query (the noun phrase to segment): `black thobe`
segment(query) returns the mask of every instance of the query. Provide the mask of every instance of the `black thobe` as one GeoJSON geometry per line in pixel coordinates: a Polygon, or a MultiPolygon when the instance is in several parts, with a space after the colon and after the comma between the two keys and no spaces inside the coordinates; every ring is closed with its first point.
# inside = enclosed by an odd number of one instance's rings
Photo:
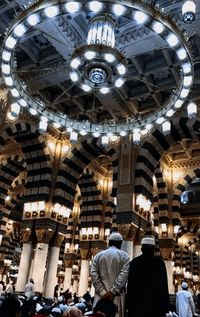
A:
{"type": "Polygon", "coordinates": [[[161,258],[142,254],[131,261],[130,266],[129,273],[127,291],[128,317],[163,317],[169,310],[169,298],[168,289],[167,274],[165,264],[161,258]]]}

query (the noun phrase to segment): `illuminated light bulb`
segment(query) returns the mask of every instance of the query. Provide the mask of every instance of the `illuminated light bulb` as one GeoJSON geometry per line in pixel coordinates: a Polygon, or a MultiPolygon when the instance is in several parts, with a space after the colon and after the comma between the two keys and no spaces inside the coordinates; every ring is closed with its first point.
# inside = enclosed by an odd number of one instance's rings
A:
{"type": "Polygon", "coordinates": [[[17,89],[15,88],[11,89],[10,91],[13,97],[18,97],[19,95],[19,93],[17,89]]]}
{"type": "Polygon", "coordinates": [[[100,91],[102,94],[106,94],[109,93],[110,89],[107,87],[102,87],[100,90],[100,91]]]}
{"type": "Polygon", "coordinates": [[[5,74],[10,74],[10,65],[6,64],[2,64],[2,72],[5,74]]]}
{"type": "Polygon", "coordinates": [[[159,117],[156,121],[157,124],[162,124],[165,120],[162,116],[160,119],[159,117]]]}
{"type": "Polygon", "coordinates": [[[123,130],[121,131],[120,132],[120,136],[122,136],[122,137],[127,135],[127,132],[123,130]]]}
{"type": "Polygon", "coordinates": [[[34,14],[30,15],[27,19],[27,21],[30,26],[34,26],[39,23],[39,18],[37,14],[34,14]]]}
{"type": "Polygon", "coordinates": [[[186,98],[188,95],[190,91],[191,90],[187,89],[183,88],[180,94],[181,99],[182,98],[186,98]]]}
{"type": "Polygon", "coordinates": [[[5,46],[11,49],[13,49],[17,41],[17,40],[10,36],[11,37],[8,37],[5,43],[5,46]]]}
{"type": "Polygon", "coordinates": [[[115,87],[119,88],[124,84],[125,80],[126,79],[118,78],[115,82],[115,87]]]}
{"type": "Polygon", "coordinates": [[[137,22],[138,23],[145,23],[148,17],[146,14],[140,11],[136,11],[134,17],[134,18],[137,22]]]}
{"type": "Polygon", "coordinates": [[[58,7],[56,6],[51,6],[44,9],[44,11],[45,15],[50,18],[55,17],[58,13],[58,7]]]}
{"type": "Polygon", "coordinates": [[[32,115],[37,115],[37,112],[34,108],[30,108],[29,111],[32,115]]]}
{"type": "Polygon", "coordinates": [[[114,55],[112,54],[106,53],[105,56],[105,60],[110,63],[113,63],[116,59],[114,55]]]}
{"type": "Polygon", "coordinates": [[[178,43],[179,41],[177,37],[175,36],[177,35],[171,34],[170,33],[166,39],[168,43],[171,47],[175,47],[178,43]]]}
{"type": "Polygon", "coordinates": [[[91,91],[91,87],[89,85],[83,84],[82,83],[81,88],[86,92],[87,92],[91,91]]]}
{"type": "Polygon", "coordinates": [[[189,63],[184,63],[186,64],[182,64],[182,66],[184,74],[190,73],[191,71],[191,64],[189,63]]]}
{"type": "Polygon", "coordinates": [[[183,101],[181,100],[177,100],[174,105],[174,107],[178,109],[179,108],[183,105],[183,101]]]}
{"type": "Polygon", "coordinates": [[[21,99],[20,98],[19,103],[22,107],[26,107],[27,106],[27,102],[23,99],[21,99]]]}
{"type": "Polygon", "coordinates": [[[166,135],[170,134],[171,130],[171,123],[168,121],[166,121],[162,123],[162,128],[164,135],[166,135]]]}
{"type": "Polygon", "coordinates": [[[176,112],[172,109],[170,109],[166,114],[167,117],[170,117],[176,112]]]}
{"type": "Polygon", "coordinates": [[[70,77],[73,82],[77,82],[79,80],[79,76],[78,76],[77,72],[73,71],[71,72],[70,73],[70,77]]]}
{"type": "Polygon", "coordinates": [[[101,9],[102,11],[103,6],[101,2],[97,1],[91,1],[89,4],[89,6],[90,10],[96,13],[100,11],[101,9]]]}
{"type": "Polygon", "coordinates": [[[108,136],[102,136],[101,140],[102,146],[104,146],[108,145],[109,140],[108,136]]]}
{"type": "Polygon", "coordinates": [[[120,75],[124,75],[126,73],[126,69],[124,65],[122,64],[118,64],[116,68],[117,68],[117,70],[120,75]]]}
{"type": "Polygon", "coordinates": [[[11,52],[4,50],[2,53],[2,59],[5,61],[10,61],[11,57],[11,52]]]}
{"type": "Polygon", "coordinates": [[[7,86],[13,86],[13,81],[12,77],[5,77],[4,79],[7,86]]]}
{"type": "Polygon", "coordinates": [[[192,83],[192,76],[185,76],[183,81],[183,85],[186,86],[190,86],[192,83]]]}
{"type": "Polygon", "coordinates": [[[70,134],[70,139],[71,143],[76,143],[78,138],[78,133],[74,131],[73,130],[70,134]]]}
{"type": "Polygon", "coordinates": [[[96,53],[92,51],[87,51],[89,52],[85,52],[84,55],[86,59],[91,60],[95,58],[96,54],[96,53]]]}
{"type": "Polygon", "coordinates": [[[87,131],[83,130],[80,130],[80,135],[84,136],[87,135],[87,131]]]}
{"type": "Polygon", "coordinates": [[[60,128],[61,126],[61,124],[57,122],[54,122],[53,125],[55,128],[60,128]]]}
{"type": "Polygon", "coordinates": [[[165,29],[163,24],[159,22],[154,22],[152,26],[153,30],[158,34],[161,34],[164,30],[165,29]]]}
{"type": "Polygon", "coordinates": [[[71,13],[74,13],[78,11],[80,7],[80,3],[74,1],[71,1],[67,2],[65,6],[67,11],[71,13]]]}
{"type": "Polygon", "coordinates": [[[177,52],[177,54],[180,60],[183,60],[187,57],[187,53],[185,49],[184,48],[180,48],[177,52]]]}
{"type": "Polygon", "coordinates": [[[96,131],[94,133],[93,131],[93,135],[96,139],[97,138],[100,136],[100,132],[96,131]]]}
{"type": "Polygon", "coordinates": [[[195,19],[196,7],[196,3],[192,0],[188,0],[184,2],[182,7],[182,11],[183,21],[186,23],[190,23],[194,21],[195,19]]]}
{"type": "Polygon", "coordinates": [[[188,117],[191,118],[195,118],[197,115],[197,105],[195,103],[191,102],[192,103],[189,103],[187,107],[188,117]]]}
{"type": "Polygon", "coordinates": [[[78,58],[74,58],[71,62],[70,65],[73,69],[77,69],[80,65],[81,63],[81,59],[77,57],[78,58]]]}
{"type": "Polygon", "coordinates": [[[118,4],[114,4],[113,7],[113,13],[118,16],[123,15],[124,14],[126,9],[125,8],[123,5],[118,4]]]}
{"type": "Polygon", "coordinates": [[[14,31],[15,35],[19,37],[23,36],[26,31],[26,30],[23,24],[18,24],[14,29],[14,31]]]}

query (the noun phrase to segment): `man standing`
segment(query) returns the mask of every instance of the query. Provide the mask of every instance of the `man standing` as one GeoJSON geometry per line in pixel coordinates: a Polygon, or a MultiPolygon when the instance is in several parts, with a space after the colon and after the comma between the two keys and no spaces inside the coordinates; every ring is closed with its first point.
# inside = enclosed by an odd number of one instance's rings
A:
{"type": "Polygon", "coordinates": [[[25,286],[24,294],[25,294],[27,300],[28,300],[32,299],[35,294],[35,291],[34,282],[32,278],[30,280],[25,286]]]}
{"type": "Polygon", "coordinates": [[[195,314],[196,316],[195,306],[193,298],[191,294],[188,290],[188,284],[185,282],[183,282],[182,285],[182,290],[179,291],[176,296],[176,311],[179,317],[193,317],[195,314]]]}
{"type": "Polygon", "coordinates": [[[129,317],[145,317],[149,316],[158,317],[164,317],[169,310],[169,299],[168,288],[167,275],[166,268],[164,262],[161,258],[154,256],[155,248],[155,237],[146,237],[142,239],[142,254],[131,261],[130,266],[128,280],[127,292],[128,314],[129,317]]]}
{"type": "Polygon", "coordinates": [[[93,262],[91,268],[91,277],[95,290],[95,295],[93,307],[94,307],[99,299],[103,298],[112,300],[117,305],[118,309],[116,316],[124,317],[125,309],[125,286],[127,281],[129,266],[129,256],[125,251],[120,250],[122,245],[123,239],[120,233],[115,232],[110,235],[109,240],[109,248],[100,252],[94,257],[93,262]]]}

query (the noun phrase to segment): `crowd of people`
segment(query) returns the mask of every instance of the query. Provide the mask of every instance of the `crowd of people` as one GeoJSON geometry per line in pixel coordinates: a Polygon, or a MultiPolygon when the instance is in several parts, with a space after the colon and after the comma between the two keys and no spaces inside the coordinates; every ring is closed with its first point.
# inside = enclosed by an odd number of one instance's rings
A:
{"type": "Polygon", "coordinates": [[[15,292],[12,282],[9,282],[6,286],[0,282],[0,316],[5,317],[80,317],[86,316],[97,317],[145,317],[149,316],[160,317],[178,317],[192,317],[196,315],[196,307],[192,296],[188,289],[188,285],[184,280],[181,289],[176,295],[176,307],[171,309],[169,301],[168,285],[167,274],[165,264],[161,258],[154,255],[155,247],[155,237],[146,237],[142,239],[141,254],[130,261],[128,253],[121,250],[123,239],[120,233],[115,232],[109,236],[109,245],[107,249],[97,253],[92,262],[90,274],[95,291],[94,298],[87,291],[80,299],[75,292],[73,296],[69,290],[64,291],[56,284],[54,291],[54,298],[44,298],[42,295],[36,296],[35,291],[35,287],[33,279],[29,280],[25,287],[23,295],[19,296],[15,292]]]}

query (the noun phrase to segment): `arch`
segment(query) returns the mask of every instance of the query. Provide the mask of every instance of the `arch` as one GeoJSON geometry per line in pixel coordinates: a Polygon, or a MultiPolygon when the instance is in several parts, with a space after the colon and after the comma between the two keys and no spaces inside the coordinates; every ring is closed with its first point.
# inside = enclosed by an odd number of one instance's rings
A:
{"type": "Polygon", "coordinates": [[[73,204],[76,193],[76,188],[78,181],[82,174],[85,167],[95,159],[101,155],[109,156],[112,162],[113,170],[113,186],[111,196],[114,197],[116,196],[117,188],[118,166],[118,158],[114,148],[108,149],[103,148],[101,144],[101,140],[96,138],[92,138],[87,140],[84,140],[77,145],[73,148],[69,156],[64,160],[62,165],[59,171],[57,179],[55,186],[55,190],[53,200],[54,202],[58,202],[66,206],[71,209],[73,208],[73,204]]]}
{"type": "Polygon", "coordinates": [[[174,219],[178,217],[180,214],[180,206],[181,196],[182,194],[187,188],[195,178],[199,178],[200,176],[200,169],[198,168],[193,170],[192,170],[184,177],[182,179],[176,188],[172,199],[172,212],[174,216],[174,219]]]}
{"type": "Polygon", "coordinates": [[[147,139],[143,143],[138,155],[136,165],[136,170],[135,175],[136,179],[135,192],[138,193],[142,193],[146,196],[152,200],[153,184],[152,178],[155,172],[155,170],[163,153],[169,149],[171,145],[179,141],[184,138],[191,139],[197,139],[196,132],[200,132],[199,131],[200,122],[198,120],[182,117],[180,118],[176,118],[171,121],[171,131],[170,135],[164,135],[160,127],[156,128],[147,139]]]}
{"type": "Polygon", "coordinates": [[[0,138],[0,146],[4,146],[9,138],[13,138],[15,140],[20,144],[26,161],[27,169],[27,175],[26,192],[24,196],[24,201],[43,200],[47,201],[49,197],[49,193],[51,184],[51,176],[52,172],[51,159],[43,136],[39,132],[35,126],[25,122],[18,122],[14,124],[5,128],[0,138]]]}

